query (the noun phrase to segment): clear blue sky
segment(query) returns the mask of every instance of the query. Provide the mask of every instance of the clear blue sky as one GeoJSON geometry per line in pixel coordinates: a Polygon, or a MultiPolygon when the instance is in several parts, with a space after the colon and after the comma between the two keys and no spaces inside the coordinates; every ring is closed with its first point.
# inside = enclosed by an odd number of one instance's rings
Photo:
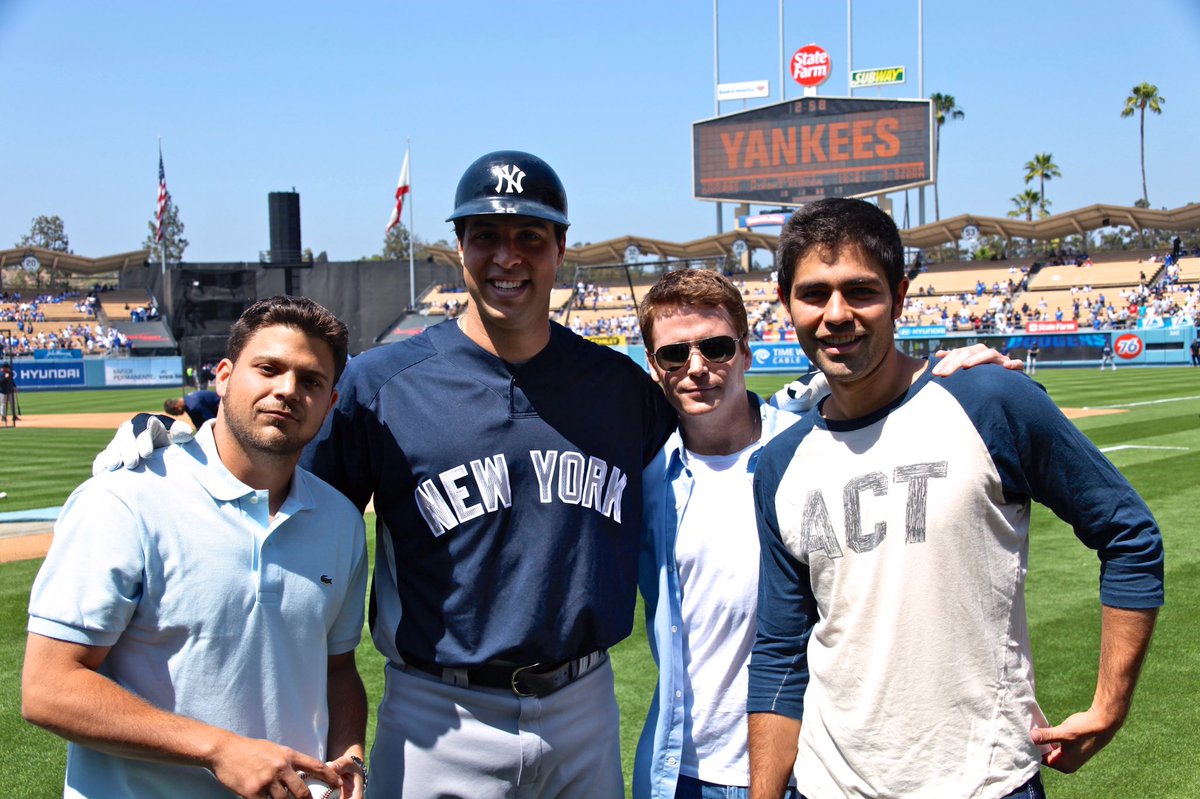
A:
{"type": "MultiPolygon", "coordinates": [[[[301,193],[303,245],[341,261],[380,251],[407,138],[411,140],[415,231],[428,240],[447,238],[454,187],[465,165],[487,150],[516,147],[540,154],[559,170],[571,197],[570,243],[598,241],[627,234],[685,241],[715,233],[714,205],[691,199],[690,123],[713,116],[713,12],[711,0],[370,2],[186,1],[0,0],[0,77],[6,124],[0,129],[0,248],[12,246],[40,213],[62,216],[74,252],[95,257],[140,248],[156,203],[158,136],[162,138],[168,185],[186,225],[187,261],[252,260],[269,245],[267,193],[294,188],[301,193]]],[[[1003,216],[1023,185],[1023,164],[1038,152],[1052,152],[1064,175],[1046,186],[1055,213],[1098,202],[1130,204],[1141,195],[1137,120],[1118,117],[1129,88],[1143,80],[1157,84],[1166,101],[1163,116],[1147,118],[1147,172],[1151,204],[1171,208],[1200,199],[1200,4],[1195,0],[1012,0],[985,3],[925,0],[925,91],[953,94],[967,115],[944,128],[940,173],[942,217],[966,212],[1003,216]]],[[[722,0],[720,7],[720,80],[767,80],[779,100],[778,0],[722,0]]],[[[909,83],[884,90],[883,96],[917,97],[916,0],[855,0],[854,67],[908,66],[909,83]]],[[[830,50],[836,72],[821,92],[835,97],[847,93],[845,0],[786,0],[785,54],[813,41],[830,50]]],[[[742,109],[741,101],[722,104],[725,113],[742,109]]],[[[788,99],[802,93],[788,78],[788,99]]]]}

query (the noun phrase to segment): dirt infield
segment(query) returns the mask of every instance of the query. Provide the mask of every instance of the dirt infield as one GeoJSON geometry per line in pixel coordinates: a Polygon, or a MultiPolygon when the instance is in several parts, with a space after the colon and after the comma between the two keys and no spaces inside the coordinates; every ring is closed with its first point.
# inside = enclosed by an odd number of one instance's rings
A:
{"type": "MultiPolygon", "coordinates": [[[[104,429],[115,430],[120,423],[131,417],[129,413],[83,413],[77,414],[27,415],[20,418],[19,426],[34,428],[85,429],[104,429]]],[[[48,532],[29,535],[13,535],[5,537],[0,532],[0,563],[44,557],[53,536],[48,532]]],[[[1127,412],[1123,409],[1063,408],[1065,415],[1072,419],[1127,412]]]]}
{"type": "Polygon", "coordinates": [[[1128,412],[1127,409],[1103,409],[1081,408],[1063,408],[1062,410],[1065,416],[1070,419],[1084,418],[1093,416],[1108,415],[1128,412]]]}
{"type": "Polygon", "coordinates": [[[128,420],[133,414],[125,412],[108,412],[104,413],[55,414],[26,414],[21,416],[17,426],[32,428],[81,429],[103,429],[114,430],[124,421],[128,420]]]}
{"type": "Polygon", "coordinates": [[[53,535],[49,532],[9,538],[0,539],[0,563],[35,559],[44,557],[48,551],[53,535]]]}

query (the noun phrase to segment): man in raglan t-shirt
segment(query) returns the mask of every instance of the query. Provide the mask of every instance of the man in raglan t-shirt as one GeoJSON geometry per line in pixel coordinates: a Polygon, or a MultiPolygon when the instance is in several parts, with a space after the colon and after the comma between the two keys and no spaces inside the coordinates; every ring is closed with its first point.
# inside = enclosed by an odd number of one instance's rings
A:
{"type": "Polygon", "coordinates": [[[1161,534],[1146,505],[1112,464],[1065,418],[1042,389],[1030,379],[988,366],[932,381],[929,366],[896,350],[893,327],[906,293],[900,237],[890,217],[862,200],[830,199],[809,205],[788,222],[779,244],[779,292],[807,355],[828,377],[832,394],[818,407],[766,445],[755,473],[755,497],[762,551],[758,628],[749,681],[751,797],[779,797],[794,767],[798,789],[807,797],[1043,797],[1039,766],[1074,772],[1109,742],[1124,722],[1164,590],[1161,534]],[[1052,508],[1100,558],[1101,635],[1099,677],[1092,706],[1051,727],[1036,700],[1024,598],[1030,504],[1034,499],[1052,508]]]}

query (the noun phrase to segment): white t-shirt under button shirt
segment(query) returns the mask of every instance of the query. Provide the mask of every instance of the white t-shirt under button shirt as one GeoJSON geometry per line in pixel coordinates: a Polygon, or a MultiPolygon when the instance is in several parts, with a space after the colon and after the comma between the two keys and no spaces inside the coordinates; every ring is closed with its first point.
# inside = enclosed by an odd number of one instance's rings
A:
{"type": "Polygon", "coordinates": [[[685,453],[695,483],[679,526],[675,552],[681,587],[686,685],[691,695],[691,725],[686,731],[680,773],[717,784],[745,786],[748,772],[746,699],[748,658],[754,641],[760,549],[756,529],[749,460],[759,445],[754,444],[733,455],[711,456],[685,453]]]}

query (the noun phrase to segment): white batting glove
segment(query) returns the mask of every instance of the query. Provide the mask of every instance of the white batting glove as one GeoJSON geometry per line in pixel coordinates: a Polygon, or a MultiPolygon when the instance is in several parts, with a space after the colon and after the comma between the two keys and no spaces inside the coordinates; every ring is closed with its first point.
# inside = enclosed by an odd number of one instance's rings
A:
{"type": "Polygon", "coordinates": [[[813,371],[786,385],[773,395],[770,400],[770,404],[781,410],[799,414],[807,411],[816,406],[818,402],[830,393],[827,379],[821,371],[813,371]]]}
{"type": "Polygon", "coordinates": [[[120,425],[111,441],[93,460],[92,475],[98,475],[106,471],[114,471],[121,468],[135,469],[157,449],[173,443],[185,443],[193,438],[195,433],[189,426],[180,421],[165,416],[146,413],[141,413],[120,425]]]}

